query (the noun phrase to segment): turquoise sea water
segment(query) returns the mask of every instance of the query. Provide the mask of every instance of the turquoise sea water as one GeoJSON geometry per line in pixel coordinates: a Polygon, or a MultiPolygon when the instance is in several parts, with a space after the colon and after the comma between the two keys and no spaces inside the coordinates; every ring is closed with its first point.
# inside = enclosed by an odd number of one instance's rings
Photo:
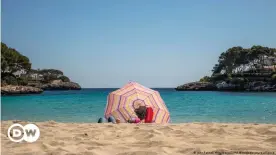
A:
{"type": "MultiPolygon", "coordinates": [[[[191,122],[220,122],[267,123],[276,123],[276,93],[240,93],[218,92],[178,92],[173,89],[155,89],[159,91],[171,114],[172,123],[191,122]]],[[[2,120],[12,120],[43,121],[53,120],[63,122],[96,122],[98,118],[103,116],[105,106],[108,93],[116,89],[85,89],[78,91],[47,91],[39,95],[15,96],[9,96],[1,97],[2,103],[2,120]]]]}

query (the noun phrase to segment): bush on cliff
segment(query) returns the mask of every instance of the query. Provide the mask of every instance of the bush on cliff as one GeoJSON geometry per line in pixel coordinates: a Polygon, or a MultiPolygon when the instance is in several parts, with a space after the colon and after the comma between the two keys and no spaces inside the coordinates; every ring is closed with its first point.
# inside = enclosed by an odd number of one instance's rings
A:
{"type": "Polygon", "coordinates": [[[16,50],[12,48],[9,48],[6,44],[2,43],[1,44],[1,73],[14,73],[18,71],[23,71],[28,72],[31,68],[31,64],[28,58],[28,57],[25,56],[21,54],[16,50]]]}
{"type": "Polygon", "coordinates": [[[46,83],[51,83],[52,81],[57,79],[57,76],[53,74],[45,74],[47,75],[43,75],[43,79],[45,79],[41,82],[46,83]]]}
{"type": "Polygon", "coordinates": [[[18,85],[18,80],[14,73],[16,73],[20,74],[22,72],[27,72],[30,70],[31,66],[31,64],[28,58],[28,57],[25,56],[21,54],[16,50],[7,46],[6,44],[2,43],[1,44],[1,82],[10,85],[18,85]]]}
{"type": "Polygon", "coordinates": [[[58,75],[56,76],[61,75],[59,76],[63,75],[63,72],[59,70],[55,69],[43,69],[41,70],[37,70],[35,71],[39,74],[46,75],[52,74],[53,75],[58,75]]]}
{"type": "Polygon", "coordinates": [[[211,80],[211,77],[207,76],[205,76],[198,81],[200,82],[211,82],[212,78],[211,80]]]}
{"type": "Polygon", "coordinates": [[[16,77],[14,75],[2,74],[1,80],[1,84],[2,83],[5,85],[17,85],[18,83],[16,77]]]}
{"type": "Polygon", "coordinates": [[[217,74],[212,75],[211,79],[213,80],[211,81],[223,81],[227,79],[228,78],[227,74],[221,74],[217,73],[217,74]]]}
{"type": "Polygon", "coordinates": [[[17,80],[18,85],[27,86],[28,84],[28,79],[25,77],[19,77],[17,80]]]}
{"type": "Polygon", "coordinates": [[[58,78],[61,80],[63,81],[61,82],[70,82],[70,79],[66,76],[62,76],[58,78]]]}
{"type": "Polygon", "coordinates": [[[272,78],[273,85],[274,84],[276,84],[276,73],[274,74],[273,74],[271,78],[272,78]]]}

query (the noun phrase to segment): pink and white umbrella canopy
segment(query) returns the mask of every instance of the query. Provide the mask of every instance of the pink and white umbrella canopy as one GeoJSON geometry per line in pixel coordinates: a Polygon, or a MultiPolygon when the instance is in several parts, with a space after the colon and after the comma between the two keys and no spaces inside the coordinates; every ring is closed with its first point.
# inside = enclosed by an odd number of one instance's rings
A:
{"type": "Polygon", "coordinates": [[[130,82],[123,87],[115,91],[111,92],[108,96],[107,103],[105,111],[105,116],[107,119],[110,115],[121,120],[121,122],[127,122],[130,118],[137,117],[134,111],[134,110],[140,106],[149,106],[153,108],[153,123],[168,123],[170,120],[170,114],[165,104],[158,91],[153,90],[135,82],[130,82]]]}

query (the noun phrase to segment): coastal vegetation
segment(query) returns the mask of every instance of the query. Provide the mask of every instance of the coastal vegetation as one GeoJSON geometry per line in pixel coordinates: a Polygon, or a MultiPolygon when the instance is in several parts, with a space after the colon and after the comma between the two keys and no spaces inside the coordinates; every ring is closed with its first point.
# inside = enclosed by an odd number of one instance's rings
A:
{"type": "MultiPolygon", "coordinates": [[[[71,82],[69,78],[64,75],[62,71],[55,69],[32,69],[32,64],[27,56],[23,55],[15,49],[7,46],[6,44],[1,42],[1,87],[10,86],[6,88],[14,89],[14,93],[16,89],[16,92],[24,93],[26,87],[29,92],[33,92],[30,88],[34,87],[39,89],[33,89],[36,90],[41,89],[45,90],[76,89],[80,89],[80,87],[77,83],[71,82]],[[12,87],[14,86],[27,86],[25,87],[12,87]]],[[[1,90],[6,90],[5,93],[6,95],[9,91],[6,89],[1,90]]],[[[36,92],[42,92],[41,90],[36,92]]]]}
{"type": "Polygon", "coordinates": [[[250,48],[243,48],[239,46],[230,48],[225,52],[221,53],[218,59],[218,63],[215,64],[212,70],[212,76],[205,76],[197,82],[182,85],[177,87],[176,90],[218,90],[241,91],[276,91],[276,49],[267,47],[259,46],[253,46],[250,48]],[[207,89],[205,86],[207,82],[210,89],[207,89]],[[214,87],[210,87],[211,84],[214,87]]]}

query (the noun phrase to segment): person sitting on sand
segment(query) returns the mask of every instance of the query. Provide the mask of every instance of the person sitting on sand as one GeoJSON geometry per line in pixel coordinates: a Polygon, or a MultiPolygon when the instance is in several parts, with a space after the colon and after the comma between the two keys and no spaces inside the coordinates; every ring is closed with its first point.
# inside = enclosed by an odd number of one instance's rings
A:
{"type": "Polygon", "coordinates": [[[110,123],[111,122],[115,124],[116,124],[120,123],[120,119],[116,119],[112,116],[110,116],[110,118],[109,116],[107,120],[104,118],[99,118],[98,123],[102,123],[106,122],[110,123]]]}
{"type": "Polygon", "coordinates": [[[152,123],[153,111],[151,107],[141,106],[138,107],[140,108],[135,109],[135,112],[137,116],[137,118],[131,118],[129,121],[128,119],[128,123],[152,123]]]}

